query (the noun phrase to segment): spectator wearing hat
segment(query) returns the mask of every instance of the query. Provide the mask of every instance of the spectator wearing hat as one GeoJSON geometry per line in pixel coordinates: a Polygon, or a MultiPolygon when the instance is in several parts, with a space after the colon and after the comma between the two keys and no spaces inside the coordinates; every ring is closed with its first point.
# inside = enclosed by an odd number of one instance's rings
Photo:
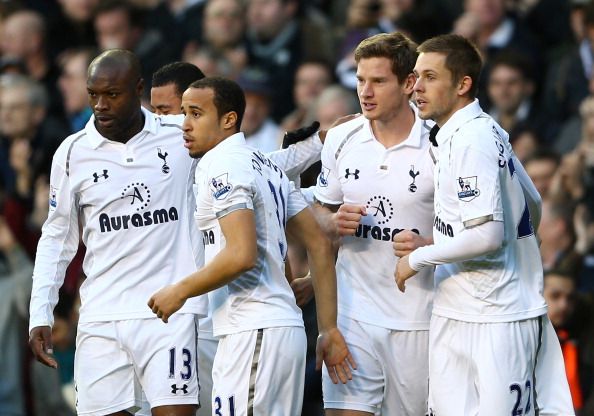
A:
{"type": "Polygon", "coordinates": [[[269,78],[266,73],[253,69],[246,69],[239,76],[237,81],[245,93],[246,105],[243,121],[241,126],[246,138],[247,144],[266,153],[278,150],[281,146],[281,129],[271,117],[271,102],[272,90],[269,83],[269,78]]]}

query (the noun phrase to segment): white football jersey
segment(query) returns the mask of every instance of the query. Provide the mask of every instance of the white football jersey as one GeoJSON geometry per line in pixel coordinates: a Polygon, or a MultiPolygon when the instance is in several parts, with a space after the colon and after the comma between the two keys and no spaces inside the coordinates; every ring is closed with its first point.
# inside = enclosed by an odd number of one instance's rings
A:
{"type": "MultiPolygon", "coordinates": [[[[322,148],[322,143],[317,133],[304,140],[285,148],[264,154],[267,157],[285,172],[290,180],[297,182],[301,173],[314,163],[320,160],[320,155],[322,148]]],[[[199,329],[199,339],[214,339],[212,325],[211,311],[209,310],[208,316],[200,320],[199,329]]],[[[198,188],[195,184],[195,194],[198,188]]],[[[215,250],[215,255],[219,250],[215,250]]],[[[213,248],[211,244],[209,248],[213,248]]],[[[199,174],[197,169],[196,174],[199,174]]],[[[213,251],[209,250],[209,253],[213,251]]]]}
{"type": "Polygon", "coordinates": [[[209,295],[214,331],[214,335],[218,337],[247,330],[284,326],[303,326],[300,309],[296,305],[295,298],[283,272],[287,249],[285,227],[287,220],[308,206],[297,191],[292,187],[285,173],[259,151],[246,145],[243,133],[237,133],[223,141],[203,156],[199,163],[196,175],[197,197],[196,220],[203,235],[206,262],[211,259],[224,247],[225,241],[217,219],[239,209],[253,209],[256,221],[258,256],[255,267],[209,295]]]}
{"type": "Polygon", "coordinates": [[[543,274],[540,253],[521,185],[514,175],[516,167],[520,163],[513,153],[507,134],[488,114],[484,113],[476,100],[451,116],[437,134],[438,148],[433,150],[437,153],[434,235],[434,244],[447,244],[448,240],[465,229],[491,220],[504,222],[504,241],[501,248],[487,255],[465,261],[437,266],[435,274],[437,289],[434,305],[434,314],[449,318],[473,322],[504,322],[532,318],[546,313],[546,305],[542,296],[543,274]]]}
{"type": "Polygon", "coordinates": [[[399,144],[387,149],[374,137],[369,120],[362,116],[329,130],[322,153],[322,170],[314,192],[317,200],[329,204],[353,204],[366,206],[367,215],[362,218],[356,235],[342,238],[336,266],[338,283],[338,313],[356,320],[387,328],[401,330],[428,330],[433,293],[432,268],[421,271],[417,278],[409,281],[406,294],[401,293],[396,286],[394,275],[397,258],[393,253],[392,240],[395,234],[405,229],[412,230],[426,236],[431,234],[433,213],[433,161],[429,152],[429,126],[415,115],[415,122],[407,139],[399,144]]]}
{"type": "MultiPolygon", "coordinates": [[[[58,299],[58,290],[63,282],[65,270],[78,248],[79,231],[86,249],[83,267],[86,278],[80,289],[81,304],[80,322],[92,322],[155,317],[146,304],[150,296],[163,287],[179,280],[194,272],[203,261],[203,249],[198,230],[192,218],[195,207],[195,200],[192,187],[196,163],[189,156],[183,145],[181,126],[183,116],[159,117],[143,109],[145,124],[142,130],[125,144],[108,140],[97,133],[93,116],[83,130],[66,138],[54,155],[50,181],[49,216],[43,227],[37,251],[32,290],[30,328],[53,324],[53,309],[58,299]]],[[[180,312],[204,315],[206,311],[206,296],[187,301],[180,312]]]]}

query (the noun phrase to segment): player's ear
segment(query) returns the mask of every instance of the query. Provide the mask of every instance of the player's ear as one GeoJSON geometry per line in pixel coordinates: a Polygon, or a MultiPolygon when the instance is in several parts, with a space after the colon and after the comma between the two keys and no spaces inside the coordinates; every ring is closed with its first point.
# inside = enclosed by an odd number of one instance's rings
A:
{"type": "Polygon", "coordinates": [[[473,82],[471,77],[469,76],[464,76],[462,78],[458,84],[458,96],[462,96],[468,93],[470,90],[472,86],[473,82]]]}
{"type": "Polygon", "coordinates": [[[232,129],[236,128],[237,123],[238,119],[237,113],[235,111],[231,111],[223,115],[222,120],[222,127],[225,129],[232,129]]]}

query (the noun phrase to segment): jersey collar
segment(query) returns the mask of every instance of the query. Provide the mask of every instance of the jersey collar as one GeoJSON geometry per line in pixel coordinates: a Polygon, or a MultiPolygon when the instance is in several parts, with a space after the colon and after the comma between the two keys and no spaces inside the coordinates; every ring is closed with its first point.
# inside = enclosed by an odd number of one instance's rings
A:
{"type": "MultiPolygon", "coordinates": [[[[423,139],[427,140],[428,137],[428,130],[426,127],[426,122],[418,117],[418,109],[411,103],[409,103],[410,107],[414,114],[415,120],[408,137],[405,140],[398,144],[386,150],[401,148],[399,147],[413,147],[418,148],[422,147],[423,139]],[[427,137],[423,137],[424,134],[427,137]]],[[[364,128],[367,133],[361,139],[362,142],[373,141],[377,141],[372,129],[370,120],[364,117],[364,128]]]]}
{"type": "Polygon", "coordinates": [[[209,163],[210,159],[214,159],[225,153],[227,149],[239,145],[246,145],[245,137],[243,132],[239,132],[234,134],[223,140],[205,154],[200,160],[198,164],[203,166],[209,163]]]}
{"type": "MultiPolygon", "coordinates": [[[[94,124],[95,118],[92,114],[84,129],[89,139],[89,141],[93,149],[97,149],[100,145],[106,142],[112,142],[100,134],[97,130],[94,124]]],[[[155,115],[147,110],[143,107],[141,107],[141,111],[143,112],[145,121],[143,129],[127,142],[129,142],[133,140],[141,135],[146,132],[153,134],[156,134],[156,127],[157,129],[156,119],[155,115]]]]}
{"type": "Polygon", "coordinates": [[[450,138],[461,126],[471,120],[476,118],[483,113],[477,98],[473,102],[455,112],[450,118],[440,129],[436,136],[436,139],[439,145],[440,145],[450,138]]]}

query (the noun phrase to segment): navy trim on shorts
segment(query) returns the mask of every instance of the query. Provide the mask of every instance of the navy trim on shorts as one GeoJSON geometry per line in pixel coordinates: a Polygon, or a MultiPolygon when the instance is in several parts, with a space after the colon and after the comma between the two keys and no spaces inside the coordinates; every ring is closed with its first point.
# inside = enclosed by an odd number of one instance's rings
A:
{"type": "Polygon", "coordinates": [[[253,416],[255,392],[256,375],[258,366],[262,343],[263,335],[263,329],[258,329],[256,342],[253,356],[252,360],[250,376],[249,381],[249,386],[247,406],[247,416],[253,416]]]}
{"type": "Polygon", "coordinates": [[[535,356],[533,372],[532,376],[533,390],[533,407],[535,412],[535,416],[539,416],[540,412],[539,413],[539,408],[537,402],[536,377],[536,370],[538,362],[538,356],[541,349],[542,344],[543,330],[543,323],[542,321],[543,317],[542,315],[538,317],[538,343],[535,356]]]}

